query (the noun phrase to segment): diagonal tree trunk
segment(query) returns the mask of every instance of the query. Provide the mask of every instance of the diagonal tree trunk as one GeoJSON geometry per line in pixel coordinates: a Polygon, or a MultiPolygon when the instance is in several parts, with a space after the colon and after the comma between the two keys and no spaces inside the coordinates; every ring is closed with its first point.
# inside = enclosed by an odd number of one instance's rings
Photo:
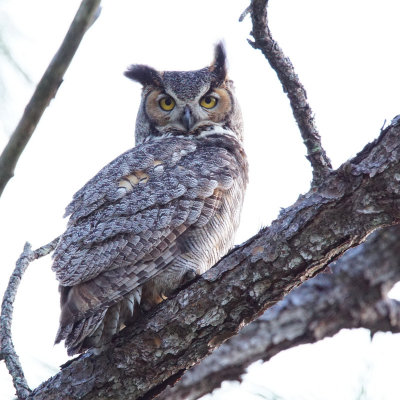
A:
{"type": "Polygon", "coordinates": [[[400,125],[395,123],[384,130],[378,139],[368,145],[353,159],[347,162],[329,176],[322,185],[299,197],[295,204],[281,212],[280,217],[268,228],[262,230],[255,236],[234,250],[214,267],[172,298],[162,304],[132,327],[127,328],[114,340],[112,348],[99,356],[84,355],[64,368],[61,372],[38,387],[31,395],[36,399],[92,399],[102,397],[139,399],[150,398],[181,377],[185,371],[208,355],[223,342],[280,300],[295,287],[319,272],[350,248],[359,244],[375,229],[397,223],[400,218],[400,125]]]}
{"type": "Polygon", "coordinates": [[[331,265],[332,273],[322,273],[306,282],[294,290],[280,302],[266,311],[262,316],[244,328],[198,365],[189,370],[173,388],[168,388],[157,397],[160,400],[172,399],[177,400],[193,400],[218,388],[224,380],[241,380],[240,376],[246,372],[246,367],[258,360],[266,361],[279,352],[304,343],[313,343],[345,329],[365,327],[373,333],[380,331],[400,332],[400,303],[387,297],[388,292],[394,284],[400,280],[400,225],[374,232],[361,246],[350,250],[342,257],[331,265]]]}
{"type": "Polygon", "coordinates": [[[344,257],[336,275],[325,275],[295,291],[276,307],[271,308],[292,290],[327,267],[347,250],[362,243],[368,234],[376,229],[400,223],[400,121],[397,117],[373,143],[368,144],[358,155],[334,171],[322,146],[304,90],[290,62],[273,39],[267,25],[267,0],[252,0],[249,10],[252,18],[254,42],[252,46],[261,50],[277,73],[287,93],[313,168],[312,188],[290,207],[282,211],[278,219],[229,254],[210,270],[143,317],[136,325],[126,328],[114,340],[110,349],[97,357],[88,353],[66,364],[60,372],[34,390],[29,397],[36,399],[80,399],[109,398],[150,399],[160,393],[162,399],[195,398],[217,386],[224,379],[236,378],[248,363],[258,358],[267,359],[283,349],[332,334],[344,324],[397,332],[399,316],[398,303],[385,298],[388,289],[398,277],[397,264],[387,262],[377,267],[376,248],[390,258],[397,251],[393,236],[373,239],[369,246],[363,245],[356,255],[344,257]],[[225,359],[231,370],[221,368],[211,377],[207,371],[210,365],[217,366],[212,357],[222,360],[226,349],[244,340],[259,341],[259,335],[264,342],[245,353],[238,362],[225,359]],[[238,331],[242,332],[181,380],[174,389],[166,389],[238,331]],[[306,300],[314,299],[321,313],[308,314],[299,320],[296,313],[308,311],[306,300]],[[197,374],[203,387],[185,384],[197,374]],[[360,290],[354,290],[354,281],[361,283],[360,290]],[[258,320],[241,331],[242,327],[261,316],[258,320]],[[202,367],[205,375],[198,372],[202,367]],[[270,336],[265,338],[266,329],[270,336]]]}

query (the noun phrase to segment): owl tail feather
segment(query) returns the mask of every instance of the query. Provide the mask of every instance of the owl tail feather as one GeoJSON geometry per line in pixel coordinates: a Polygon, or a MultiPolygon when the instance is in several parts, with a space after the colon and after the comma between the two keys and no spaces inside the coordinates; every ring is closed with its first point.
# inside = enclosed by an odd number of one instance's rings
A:
{"type": "Polygon", "coordinates": [[[140,304],[140,294],[138,290],[134,290],[120,301],[104,310],[95,313],[87,317],[77,321],[60,327],[56,336],[55,345],[65,339],[65,345],[67,348],[67,352],[70,356],[92,349],[94,353],[98,354],[106,348],[112,337],[128,324],[137,319],[140,310],[138,305],[140,304]]]}

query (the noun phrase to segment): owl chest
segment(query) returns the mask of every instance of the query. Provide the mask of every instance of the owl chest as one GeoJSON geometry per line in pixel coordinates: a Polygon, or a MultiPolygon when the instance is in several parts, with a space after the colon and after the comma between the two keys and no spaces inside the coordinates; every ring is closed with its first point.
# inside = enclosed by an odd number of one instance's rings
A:
{"type": "MultiPolygon", "coordinates": [[[[243,200],[244,192],[241,188],[240,182],[235,182],[231,189],[223,193],[219,193],[220,197],[220,202],[206,224],[199,223],[186,233],[182,238],[182,247],[184,251],[193,262],[192,268],[199,274],[203,273],[216,263],[233,245],[234,237],[240,221],[240,216],[243,200]]],[[[207,212],[206,206],[204,211],[207,212]]]]}
{"type": "Polygon", "coordinates": [[[204,273],[229,251],[233,244],[235,233],[239,224],[240,214],[243,201],[244,192],[243,187],[244,183],[239,179],[229,190],[222,194],[218,207],[206,224],[202,225],[201,223],[193,226],[184,233],[177,241],[178,243],[179,253],[174,260],[166,269],[144,285],[143,291],[142,304],[143,309],[149,309],[167,297],[183,284],[189,279],[193,279],[195,275],[204,273]]]}

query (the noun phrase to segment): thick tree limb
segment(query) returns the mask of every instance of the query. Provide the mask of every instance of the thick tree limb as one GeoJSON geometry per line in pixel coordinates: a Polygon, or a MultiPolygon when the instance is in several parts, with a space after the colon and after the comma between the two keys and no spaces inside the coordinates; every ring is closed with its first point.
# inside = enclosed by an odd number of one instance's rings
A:
{"type": "Polygon", "coordinates": [[[290,60],[283,52],[276,41],[272,37],[268,24],[267,13],[268,0],[252,0],[250,7],[253,28],[251,33],[254,38],[254,42],[248,41],[255,49],[260,49],[268,61],[271,66],[276,72],[285,92],[287,93],[294,116],[300,130],[305,145],[307,149],[307,157],[311,164],[313,169],[313,186],[318,186],[329,174],[332,168],[331,163],[321,143],[321,139],[315,124],[312,110],[308,102],[306,92],[298,77],[290,60]]]}
{"type": "Polygon", "coordinates": [[[400,332],[400,306],[398,302],[387,298],[387,292],[400,278],[400,226],[394,226],[375,233],[365,243],[354,249],[349,250],[345,255],[332,265],[333,274],[324,273],[317,276],[295,289],[280,302],[268,310],[258,319],[244,328],[239,333],[224,344],[202,362],[187,372],[173,388],[168,388],[156,399],[163,400],[193,400],[213,391],[225,380],[241,380],[241,375],[245,373],[248,365],[260,359],[266,361],[279,352],[300,344],[313,343],[325,337],[335,335],[340,329],[366,327],[373,333],[379,331],[400,332]]]}
{"type": "Polygon", "coordinates": [[[93,22],[101,0],[83,0],[65,37],[60,47],[45,72],[25,109],[22,117],[0,157],[0,197],[8,182],[12,177],[19,158],[32,135],[42,115],[57,91],[62,82],[63,77],[83,37],[87,30],[93,22]]]}
{"type": "Polygon", "coordinates": [[[298,199],[294,205],[282,211],[279,217],[268,229],[264,229],[245,243],[237,248],[189,286],[145,316],[134,326],[126,328],[114,340],[110,349],[99,356],[85,355],[64,368],[61,372],[38,387],[32,394],[31,398],[48,400],[60,398],[72,399],[117,398],[151,398],[180,377],[188,369],[209,354],[224,341],[281,299],[292,289],[319,272],[348,249],[361,243],[367,235],[375,229],[400,222],[400,124],[394,124],[385,129],[378,138],[354,158],[332,173],[318,189],[314,188],[298,199]]]}
{"type": "Polygon", "coordinates": [[[48,244],[34,251],[31,250],[31,245],[28,243],[25,244],[23,252],[18,260],[3,297],[1,308],[0,323],[0,360],[4,359],[6,366],[12,377],[18,399],[24,399],[29,395],[30,389],[27,383],[12,341],[11,328],[13,313],[13,306],[18,288],[23,275],[27,268],[30,262],[48,254],[55,249],[59,237],[48,244]]]}

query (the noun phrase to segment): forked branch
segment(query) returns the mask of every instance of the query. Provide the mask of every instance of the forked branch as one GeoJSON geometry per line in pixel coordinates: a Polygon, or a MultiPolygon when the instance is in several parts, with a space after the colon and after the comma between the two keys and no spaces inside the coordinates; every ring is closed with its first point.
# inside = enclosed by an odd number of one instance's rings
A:
{"type": "MultiPolygon", "coordinates": [[[[31,392],[31,398],[48,400],[61,398],[88,399],[103,397],[139,399],[152,398],[178,379],[191,367],[212,352],[218,345],[237,333],[242,326],[252,321],[266,309],[279,301],[292,289],[319,272],[348,249],[361,243],[371,230],[400,222],[400,190],[397,178],[400,174],[400,127],[397,122],[383,130],[379,139],[369,145],[358,155],[335,171],[331,171],[330,162],[323,149],[304,90],[291,64],[271,37],[267,24],[266,0],[252,0],[250,12],[253,20],[254,47],[262,50],[277,73],[288,95],[313,168],[313,188],[290,207],[284,210],[276,221],[230,253],[214,267],[187,287],[145,315],[133,326],[128,327],[115,337],[111,349],[97,356],[88,353],[70,363],[59,373],[31,392]]],[[[383,302],[372,304],[365,316],[372,316],[371,312],[378,306],[382,312],[380,323],[390,321],[388,317],[399,314],[398,303],[383,302]]],[[[373,329],[378,329],[377,325],[370,319],[363,322],[373,329]]],[[[253,327],[268,321],[261,319],[253,327]]],[[[304,286],[312,290],[312,284],[304,286]]],[[[268,354],[260,356],[268,359],[268,354]]]]}
{"type": "Polygon", "coordinates": [[[241,19],[249,12],[251,16],[253,28],[251,33],[254,38],[254,42],[250,41],[249,42],[253,48],[261,50],[271,66],[276,72],[285,92],[289,99],[294,116],[299,128],[305,145],[307,149],[307,158],[311,163],[313,170],[313,177],[312,186],[318,186],[328,176],[332,168],[331,163],[321,143],[321,139],[315,123],[313,113],[306,96],[306,91],[300,81],[289,58],[287,58],[278,44],[272,37],[268,24],[268,14],[267,12],[268,0],[252,0],[250,7],[242,14],[241,19]]]}
{"type": "Polygon", "coordinates": [[[112,348],[98,356],[86,354],[68,365],[59,373],[35,389],[32,395],[36,399],[58,399],[64,396],[71,399],[124,398],[152,398],[178,379],[191,367],[209,354],[228,338],[235,335],[241,327],[255,319],[264,311],[282,299],[291,290],[319,272],[348,249],[361,243],[372,230],[400,222],[400,187],[395,179],[400,173],[400,125],[394,124],[385,129],[377,140],[369,145],[358,155],[331,174],[324,183],[302,196],[290,207],[282,211],[278,219],[242,245],[236,248],[215,266],[198,278],[190,285],[139,319],[135,325],[125,328],[113,341],[112,348]]]}
{"type": "Polygon", "coordinates": [[[23,251],[16,263],[16,266],[11,276],[2,300],[0,319],[0,360],[4,359],[7,369],[12,377],[14,386],[19,399],[25,399],[31,392],[26,380],[12,341],[11,328],[13,313],[13,306],[18,288],[21,281],[22,277],[28,266],[32,261],[48,254],[57,246],[59,236],[50,243],[33,251],[30,244],[26,243],[23,251]]]}

